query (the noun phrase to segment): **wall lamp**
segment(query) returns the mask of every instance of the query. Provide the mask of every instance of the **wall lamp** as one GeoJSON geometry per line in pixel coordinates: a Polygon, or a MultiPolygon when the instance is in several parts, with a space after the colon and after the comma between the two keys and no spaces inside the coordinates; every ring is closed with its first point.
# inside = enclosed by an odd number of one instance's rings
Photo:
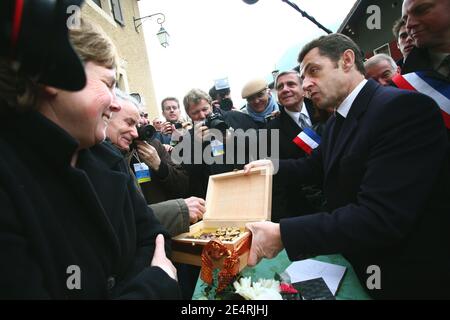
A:
{"type": "Polygon", "coordinates": [[[159,16],[156,21],[160,26],[160,28],[156,35],[157,35],[159,41],[161,45],[165,48],[169,45],[169,35],[167,31],[164,28],[162,24],[165,22],[165,15],[162,13],[157,13],[153,14],[138,18],[133,17],[134,24],[136,32],[140,33],[139,32],[139,27],[143,24],[144,20],[150,18],[154,17],[159,16]]]}

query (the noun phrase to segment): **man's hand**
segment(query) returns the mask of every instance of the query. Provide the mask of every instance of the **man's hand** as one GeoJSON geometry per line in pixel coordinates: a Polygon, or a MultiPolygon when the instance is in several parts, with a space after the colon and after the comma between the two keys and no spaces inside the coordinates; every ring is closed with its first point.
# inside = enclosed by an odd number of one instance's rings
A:
{"type": "Polygon", "coordinates": [[[172,134],[173,130],[175,129],[172,123],[170,122],[164,122],[162,125],[161,129],[161,133],[168,135],[172,134]]]}
{"type": "Polygon", "coordinates": [[[139,156],[142,160],[144,162],[152,169],[156,171],[158,171],[160,166],[161,160],[155,148],[144,141],[136,141],[137,148],[139,156]]]}
{"type": "Polygon", "coordinates": [[[273,169],[273,164],[271,160],[265,159],[261,159],[263,160],[258,160],[251,162],[248,164],[244,166],[244,174],[248,174],[252,168],[266,167],[269,166],[273,169]]]}
{"type": "Polygon", "coordinates": [[[203,124],[203,122],[199,122],[195,124],[194,125],[194,138],[196,141],[203,142],[209,135],[209,131],[208,127],[203,124]]]}
{"type": "Polygon", "coordinates": [[[192,224],[197,222],[202,219],[204,214],[206,210],[205,204],[205,200],[200,198],[195,197],[191,197],[184,200],[188,208],[189,212],[190,223],[192,224]]]}
{"type": "Polygon", "coordinates": [[[160,234],[156,237],[154,254],[151,262],[151,266],[159,267],[164,271],[173,279],[177,281],[178,281],[177,276],[177,271],[173,264],[172,263],[167,257],[165,253],[164,240],[164,236],[160,234]]]}
{"type": "Polygon", "coordinates": [[[220,108],[220,102],[218,100],[214,100],[211,102],[211,106],[214,108],[220,108]]]}
{"type": "Polygon", "coordinates": [[[167,144],[163,144],[164,147],[167,152],[170,153],[173,149],[173,147],[172,146],[167,144]]]}
{"type": "Polygon", "coordinates": [[[266,221],[262,222],[249,223],[245,226],[252,232],[252,242],[249,255],[248,262],[247,264],[250,266],[255,266],[263,258],[274,258],[283,248],[283,244],[281,240],[280,228],[279,224],[266,221]]]}

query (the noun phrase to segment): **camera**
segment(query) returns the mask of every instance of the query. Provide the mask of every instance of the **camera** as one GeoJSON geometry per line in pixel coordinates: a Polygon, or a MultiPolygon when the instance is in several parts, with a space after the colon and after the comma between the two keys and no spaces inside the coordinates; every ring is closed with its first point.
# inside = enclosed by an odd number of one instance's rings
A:
{"type": "Polygon", "coordinates": [[[211,129],[216,129],[222,131],[220,132],[225,132],[228,128],[229,130],[229,125],[225,122],[221,114],[217,113],[210,113],[204,121],[204,125],[211,129]]]}
{"type": "Polygon", "coordinates": [[[229,98],[222,98],[220,102],[220,109],[221,109],[225,111],[231,111],[233,107],[233,103],[231,99],[229,98]]]}
{"type": "Polygon", "coordinates": [[[138,136],[136,139],[137,140],[146,141],[148,142],[152,140],[156,132],[156,130],[152,125],[148,124],[149,125],[141,126],[137,128],[138,136]]]}
{"type": "Polygon", "coordinates": [[[173,124],[176,130],[177,129],[182,129],[183,128],[183,124],[179,122],[177,122],[173,124]]]}

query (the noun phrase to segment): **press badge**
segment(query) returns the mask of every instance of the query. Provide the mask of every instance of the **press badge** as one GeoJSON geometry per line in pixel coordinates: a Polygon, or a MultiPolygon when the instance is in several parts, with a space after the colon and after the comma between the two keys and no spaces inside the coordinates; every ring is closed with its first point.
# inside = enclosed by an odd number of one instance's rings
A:
{"type": "Polygon", "coordinates": [[[213,157],[215,157],[220,156],[224,154],[224,147],[223,143],[222,143],[218,140],[212,140],[210,144],[211,146],[213,157]]]}
{"type": "Polygon", "coordinates": [[[135,174],[139,184],[152,181],[151,180],[151,172],[148,166],[144,163],[137,163],[133,164],[135,172],[135,174]]]}

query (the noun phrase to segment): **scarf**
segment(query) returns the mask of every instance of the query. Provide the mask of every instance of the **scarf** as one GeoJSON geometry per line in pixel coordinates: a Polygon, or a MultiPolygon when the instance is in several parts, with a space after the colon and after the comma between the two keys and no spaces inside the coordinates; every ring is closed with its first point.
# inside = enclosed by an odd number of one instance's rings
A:
{"type": "Polygon", "coordinates": [[[279,106],[278,105],[272,95],[271,97],[270,95],[268,104],[265,110],[264,111],[259,113],[254,111],[251,107],[247,104],[246,110],[248,114],[254,121],[259,122],[265,123],[266,122],[265,118],[273,112],[279,110],[279,106]]]}

